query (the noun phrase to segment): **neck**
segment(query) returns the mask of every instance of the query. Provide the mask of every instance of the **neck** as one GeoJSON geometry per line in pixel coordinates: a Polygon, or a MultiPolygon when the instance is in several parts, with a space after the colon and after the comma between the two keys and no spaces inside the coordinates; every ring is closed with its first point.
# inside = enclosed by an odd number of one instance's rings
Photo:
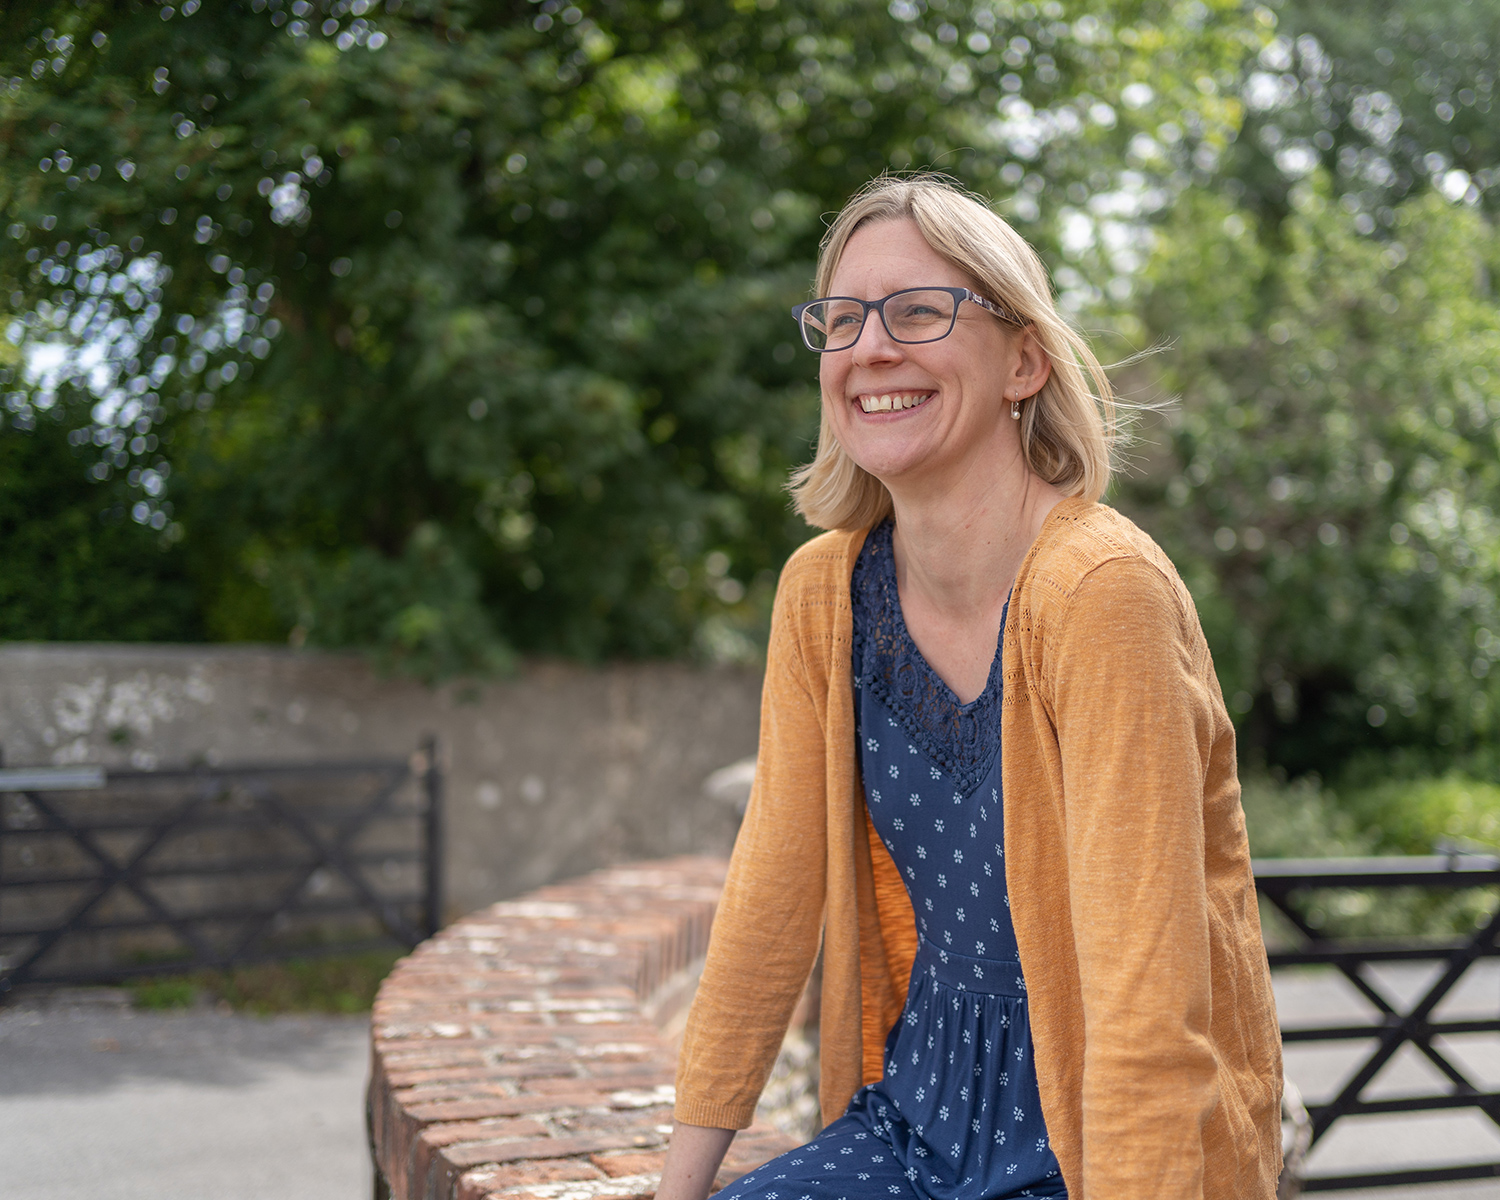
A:
{"type": "Polygon", "coordinates": [[[959,619],[1003,602],[1027,553],[1051,510],[1065,497],[1030,470],[1018,452],[1012,469],[986,472],[971,470],[965,478],[938,488],[891,488],[895,521],[894,553],[900,588],[919,592],[928,606],[959,619]]]}

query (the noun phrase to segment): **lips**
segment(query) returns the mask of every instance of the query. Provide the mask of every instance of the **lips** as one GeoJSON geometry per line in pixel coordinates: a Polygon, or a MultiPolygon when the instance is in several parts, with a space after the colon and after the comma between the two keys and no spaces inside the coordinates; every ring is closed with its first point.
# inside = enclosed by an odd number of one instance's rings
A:
{"type": "Polygon", "coordinates": [[[917,407],[929,400],[937,393],[933,391],[894,391],[876,394],[861,394],[856,399],[864,413],[899,411],[917,407]]]}

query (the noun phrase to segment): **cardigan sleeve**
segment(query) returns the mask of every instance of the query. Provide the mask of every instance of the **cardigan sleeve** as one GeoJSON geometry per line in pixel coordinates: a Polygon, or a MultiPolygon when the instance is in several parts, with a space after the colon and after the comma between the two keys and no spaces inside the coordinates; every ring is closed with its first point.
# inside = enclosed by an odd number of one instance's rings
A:
{"type": "Polygon", "coordinates": [[[1204,861],[1204,780],[1221,704],[1201,671],[1207,654],[1194,610],[1182,584],[1144,557],[1126,556],[1098,565],[1076,588],[1052,637],[1044,683],[1052,699],[1061,763],[1069,899],[1084,1010],[1082,1104],[1083,1194],[1113,1200],[1203,1200],[1203,1129],[1219,1099],[1212,1037],[1209,909],[1204,861]]]}
{"type": "Polygon", "coordinates": [[[713,926],[706,963],[690,1012],[678,1061],[675,1117],[686,1123],[728,1129],[747,1128],[816,958],[823,923],[827,870],[824,721],[803,672],[785,579],[778,595],[767,659],[755,780],[713,926]]]}

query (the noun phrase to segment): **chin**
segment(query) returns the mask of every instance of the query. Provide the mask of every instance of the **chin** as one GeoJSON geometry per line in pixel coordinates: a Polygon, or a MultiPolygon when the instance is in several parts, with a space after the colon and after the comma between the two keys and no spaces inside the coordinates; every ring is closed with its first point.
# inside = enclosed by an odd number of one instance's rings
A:
{"type": "Polygon", "coordinates": [[[854,462],[869,474],[888,485],[920,471],[932,458],[926,450],[917,448],[887,448],[857,447],[852,449],[846,444],[844,448],[854,462]]]}

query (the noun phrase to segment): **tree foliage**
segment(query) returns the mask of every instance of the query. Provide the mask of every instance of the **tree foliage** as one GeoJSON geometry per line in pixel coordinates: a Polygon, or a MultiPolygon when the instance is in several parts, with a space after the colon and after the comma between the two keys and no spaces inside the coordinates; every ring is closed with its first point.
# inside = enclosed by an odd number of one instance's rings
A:
{"type": "Polygon", "coordinates": [[[1240,90],[1247,111],[1243,134],[1228,160],[1226,176],[1249,207],[1282,218],[1290,212],[1290,192],[1296,181],[1319,167],[1335,180],[1341,199],[1362,234],[1392,227],[1396,204],[1431,187],[1494,212],[1500,196],[1500,122],[1495,121],[1496,55],[1500,48],[1500,5],[1493,0],[1467,0],[1437,6],[1394,0],[1351,6],[1318,0],[1281,4],[1278,34],[1254,63],[1240,90]]]}
{"type": "Polygon", "coordinates": [[[1250,9],[1236,3],[778,0],[499,3],[242,0],[211,4],[11,4],[0,18],[0,300],[12,313],[1,353],[0,636],[267,639],[374,648],[393,666],[430,675],[492,667],[517,650],[575,655],[752,652],[778,565],[808,531],[789,513],[781,486],[816,431],[815,363],[797,345],[786,307],[805,296],[824,216],[881,169],[936,165],[987,195],[1050,257],[1065,304],[1135,347],[1167,343],[1134,378],[1180,398],[1115,498],[1165,543],[1195,592],[1248,753],[1290,773],[1478,753],[1495,741],[1500,622],[1497,606],[1497,242],[1492,220],[1500,158],[1492,113],[1500,3],[1483,0],[1437,9],[1391,0],[1354,10],[1313,0],[1250,9]]]}
{"type": "Polygon", "coordinates": [[[1183,402],[1163,434],[1164,462],[1129,485],[1128,499],[1187,572],[1212,640],[1222,684],[1252,746],[1289,772],[1332,769],[1358,751],[1401,745],[1471,748],[1494,738],[1500,693],[1490,667],[1500,656],[1500,315],[1492,281],[1500,266],[1500,237],[1484,218],[1431,193],[1398,205],[1386,240],[1364,237],[1318,179],[1303,185],[1291,217],[1268,232],[1221,199],[1200,192],[1184,202],[1163,231],[1145,312],[1153,332],[1178,338],[1164,371],[1183,402]]]}
{"type": "Polygon", "coordinates": [[[124,501],[106,493],[86,474],[90,464],[68,440],[66,428],[49,420],[24,436],[0,437],[0,528],[4,533],[0,579],[0,639],[161,641],[190,640],[203,636],[194,590],[180,546],[160,549],[155,531],[130,520],[124,501]]]}
{"type": "Polygon", "coordinates": [[[1057,210],[1150,174],[1128,160],[1132,139],[1170,123],[1184,152],[1222,153],[1240,116],[1228,86],[1266,27],[1231,3],[895,2],[888,7],[844,0],[485,3],[243,0],[205,5],[67,3],[10,5],[3,34],[0,293],[14,312],[6,440],[25,440],[55,423],[91,459],[102,508],[125,509],[185,563],[196,601],[182,636],[273,637],[379,648],[395,664],[428,673],[486,666],[515,649],[582,655],[744,651],[784,554],[808,532],[788,512],[781,486],[815,431],[814,363],[796,345],[787,307],[805,295],[823,215],[881,169],[934,163],[994,196],[1045,247],[1057,210]]]}
{"type": "Polygon", "coordinates": [[[1138,338],[1170,345],[1157,362],[1180,407],[1155,437],[1144,476],[1126,484],[1120,498],[1167,546],[1193,586],[1248,754],[1294,775],[1313,770],[1365,781],[1389,769],[1440,772],[1456,760],[1493,775],[1500,648],[1500,294],[1500,240],[1490,217],[1500,165],[1491,111],[1500,5],[1478,0],[1440,10],[1389,2],[1355,13],[1319,3],[1281,6],[1278,34],[1247,67],[1237,92],[1245,99],[1246,127],[1204,185],[1188,191],[1156,221],[1154,249],[1123,325],[1138,338]]]}

